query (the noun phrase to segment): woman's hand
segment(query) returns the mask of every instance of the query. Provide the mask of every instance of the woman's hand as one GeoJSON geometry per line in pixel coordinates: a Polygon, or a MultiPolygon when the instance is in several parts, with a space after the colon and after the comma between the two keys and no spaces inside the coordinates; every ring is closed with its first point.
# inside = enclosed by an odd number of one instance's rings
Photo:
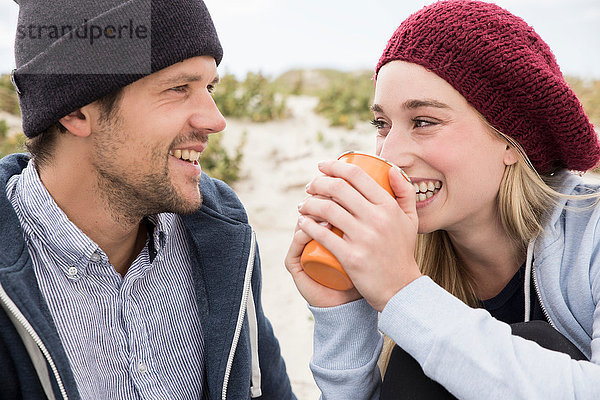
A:
{"type": "MultiPolygon", "coordinates": [[[[354,165],[339,161],[329,161],[318,164],[320,171],[326,175],[315,178],[307,187],[307,192],[312,195],[300,205],[299,210],[302,215],[299,219],[297,231],[292,246],[297,246],[286,258],[286,265],[299,265],[299,253],[297,260],[289,255],[298,253],[298,247],[304,245],[312,238],[317,240],[336,256],[353,282],[357,290],[376,310],[381,311],[392,296],[409,283],[421,275],[414,257],[418,220],[414,187],[404,179],[399,169],[393,167],[390,171],[390,183],[396,198],[391,196],[361,169],[354,165]],[[314,218],[325,221],[345,232],[341,238],[325,227],[316,222],[314,218]]],[[[304,278],[309,279],[304,273],[304,278]]]]}
{"type": "MultiPolygon", "coordinates": [[[[311,278],[305,273],[300,263],[300,258],[303,250],[306,245],[311,239],[306,233],[299,229],[297,224],[292,242],[285,259],[285,264],[293,279],[300,293],[311,306],[318,307],[332,307],[347,303],[361,298],[360,294],[354,288],[346,291],[335,290],[322,285],[311,278]]],[[[318,224],[314,220],[312,221],[324,229],[328,228],[318,224]]],[[[300,218],[311,218],[305,216],[300,218]]]]}

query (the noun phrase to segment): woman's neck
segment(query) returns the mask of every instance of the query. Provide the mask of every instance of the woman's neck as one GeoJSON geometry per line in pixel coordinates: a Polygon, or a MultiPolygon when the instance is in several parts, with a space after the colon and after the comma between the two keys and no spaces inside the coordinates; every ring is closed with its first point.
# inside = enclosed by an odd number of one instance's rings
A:
{"type": "Polygon", "coordinates": [[[488,224],[475,230],[470,229],[469,232],[448,232],[452,244],[460,261],[472,277],[476,296],[482,301],[496,296],[509,282],[525,260],[526,255],[525,250],[521,244],[514,241],[505,231],[500,223],[496,224],[488,224]]]}

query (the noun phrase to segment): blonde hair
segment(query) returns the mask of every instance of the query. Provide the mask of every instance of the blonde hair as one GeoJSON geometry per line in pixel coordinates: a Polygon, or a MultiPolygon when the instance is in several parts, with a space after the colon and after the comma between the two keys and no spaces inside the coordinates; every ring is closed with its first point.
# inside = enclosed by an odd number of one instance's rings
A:
{"type": "MultiPolygon", "coordinates": [[[[594,193],[576,196],[562,194],[556,190],[560,182],[554,173],[542,176],[537,173],[521,146],[513,139],[494,128],[481,116],[482,120],[491,130],[494,135],[506,141],[509,146],[516,151],[518,158],[516,163],[506,166],[501,182],[497,200],[498,212],[504,229],[510,238],[525,251],[529,241],[542,233],[549,212],[560,198],[580,199],[591,198],[600,199],[600,194],[594,193]]],[[[418,235],[415,252],[415,258],[423,274],[428,276],[440,286],[471,307],[477,307],[481,304],[475,294],[473,280],[469,273],[461,264],[456,254],[449,236],[445,231],[441,230],[418,235]]],[[[386,336],[379,362],[382,376],[384,376],[394,344],[392,339],[386,336]]]]}

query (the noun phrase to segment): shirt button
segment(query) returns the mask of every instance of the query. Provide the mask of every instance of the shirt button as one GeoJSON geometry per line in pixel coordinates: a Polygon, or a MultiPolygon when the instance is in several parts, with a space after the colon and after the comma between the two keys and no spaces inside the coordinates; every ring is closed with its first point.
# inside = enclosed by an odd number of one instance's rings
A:
{"type": "Polygon", "coordinates": [[[139,373],[144,374],[146,373],[148,369],[147,365],[143,362],[140,362],[137,368],[139,373]]]}
{"type": "Polygon", "coordinates": [[[76,276],[78,274],[78,270],[75,266],[71,266],[68,270],[68,274],[71,276],[76,276]]]}
{"type": "Polygon", "coordinates": [[[101,257],[101,256],[96,253],[93,253],[90,257],[90,258],[92,262],[96,262],[100,261],[101,257]]]}

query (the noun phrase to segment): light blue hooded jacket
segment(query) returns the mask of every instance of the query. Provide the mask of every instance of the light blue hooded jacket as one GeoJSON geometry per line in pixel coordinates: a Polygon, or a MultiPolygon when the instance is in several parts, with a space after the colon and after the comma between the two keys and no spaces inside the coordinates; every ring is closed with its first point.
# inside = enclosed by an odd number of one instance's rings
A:
{"type": "MultiPolygon", "coordinates": [[[[544,233],[529,244],[526,268],[533,277],[532,286],[526,279],[525,290],[535,290],[545,313],[553,326],[578,347],[590,361],[575,361],[565,354],[544,349],[535,343],[513,335],[509,325],[494,319],[486,310],[470,308],[437,285],[428,277],[421,277],[398,292],[379,315],[363,299],[333,308],[311,308],[315,317],[315,351],[310,365],[324,399],[378,399],[381,379],[377,361],[382,345],[381,332],[389,336],[420,363],[426,375],[440,383],[458,399],[600,399],[600,228],[600,205],[595,205],[593,200],[564,200],[552,211],[544,233]]],[[[561,192],[576,195],[599,191],[600,184],[587,181],[571,173],[563,172],[561,192]]]]}

